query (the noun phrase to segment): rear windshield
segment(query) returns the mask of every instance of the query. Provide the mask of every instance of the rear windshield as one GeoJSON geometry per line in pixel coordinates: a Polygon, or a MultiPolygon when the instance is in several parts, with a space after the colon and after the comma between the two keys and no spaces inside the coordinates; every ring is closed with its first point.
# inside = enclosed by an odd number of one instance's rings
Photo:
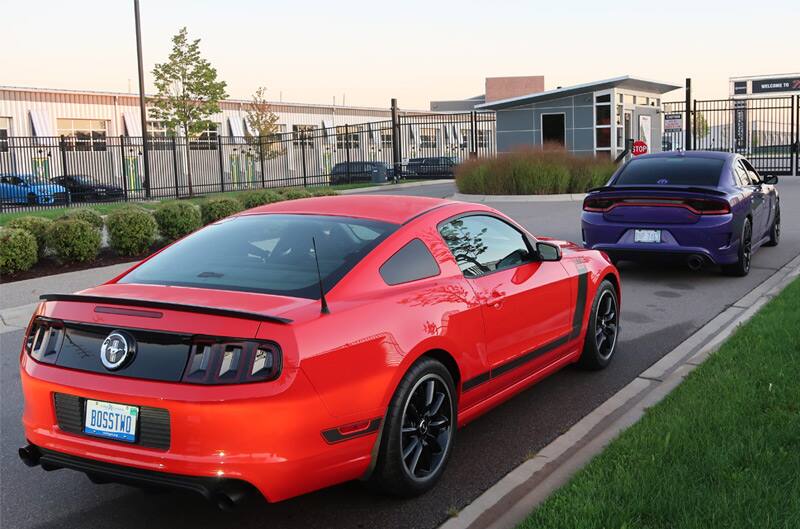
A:
{"type": "Polygon", "coordinates": [[[313,299],[319,299],[318,278],[312,243],[315,239],[323,285],[326,291],[331,288],[367,254],[396,229],[396,225],[369,220],[329,216],[297,215],[246,215],[222,221],[206,228],[169,247],[122,278],[119,283],[170,285],[274,294],[313,299]]]}
{"type": "Polygon", "coordinates": [[[615,185],[680,185],[703,186],[717,186],[724,163],[723,159],[693,157],[655,157],[633,159],[624,167],[613,183],[615,185]]]}

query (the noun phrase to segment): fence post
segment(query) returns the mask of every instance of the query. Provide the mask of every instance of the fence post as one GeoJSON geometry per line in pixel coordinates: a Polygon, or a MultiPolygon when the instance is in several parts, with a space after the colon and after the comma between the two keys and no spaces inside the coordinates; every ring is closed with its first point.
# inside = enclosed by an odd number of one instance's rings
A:
{"type": "Polygon", "coordinates": [[[477,113],[473,110],[470,115],[471,141],[472,145],[471,146],[469,157],[472,158],[477,158],[477,140],[478,136],[477,125],[477,113]]]}
{"type": "Polygon", "coordinates": [[[692,146],[692,150],[696,149],[697,145],[697,101],[695,100],[693,101],[692,116],[693,121],[692,124],[692,139],[693,137],[692,146]]]}
{"type": "Polygon", "coordinates": [[[177,156],[177,151],[176,138],[174,135],[172,138],[173,168],[174,174],[175,198],[180,198],[179,185],[178,169],[177,156]]]}
{"type": "Polygon", "coordinates": [[[65,176],[68,174],[65,137],[62,135],[59,142],[60,152],[61,157],[62,169],[61,176],[65,176]]]}
{"type": "Polygon", "coordinates": [[[299,133],[301,148],[302,169],[303,175],[303,187],[307,187],[307,178],[306,155],[306,144],[307,132],[303,131],[299,133]]]}
{"type": "Polygon", "coordinates": [[[691,122],[691,78],[686,78],[685,83],[685,127],[684,150],[691,150],[692,129],[691,122]]]}
{"type": "Polygon", "coordinates": [[[225,192],[224,164],[223,160],[222,143],[222,137],[218,133],[217,138],[219,167],[220,173],[220,177],[221,191],[225,192]]]}
{"type": "Polygon", "coordinates": [[[345,136],[343,144],[346,154],[346,170],[347,182],[351,183],[350,153],[350,140],[349,125],[345,123],[345,136]]]}
{"type": "Polygon", "coordinates": [[[123,191],[124,191],[125,201],[129,201],[128,194],[128,167],[127,167],[125,150],[126,146],[126,139],[124,136],[120,136],[120,156],[122,167],[123,191]]]}
{"type": "Polygon", "coordinates": [[[265,188],[265,166],[264,157],[263,142],[263,138],[260,134],[258,137],[259,155],[260,164],[261,178],[262,189],[265,188]]]}
{"type": "Polygon", "coordinates": [[[391,138],[392,140],[393,167],[394,174],[393,178],[395,182],[399,181],[402,171],[402,163],[400,137],[400,128],[397,103],[397,98],[391,98],[391,110],[392,132],[391,138]]]}

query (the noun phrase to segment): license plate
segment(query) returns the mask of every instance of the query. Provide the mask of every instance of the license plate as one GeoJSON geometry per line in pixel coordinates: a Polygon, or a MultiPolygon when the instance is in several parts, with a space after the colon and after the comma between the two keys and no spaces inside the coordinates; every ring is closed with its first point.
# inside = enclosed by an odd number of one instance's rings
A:
{"type": "Polygon", "coordinates": [[[84,433],[95,436],[129,442],[135,442],[137,420],[139,413],[139,407],[92,400],[86,400],[84,433]]]}
{"type": "Polygon", "coordinates": [[[661,243],[661,230],[656,230],[636,229],[634,232],[634,242],[641,243],[661,243]]]}

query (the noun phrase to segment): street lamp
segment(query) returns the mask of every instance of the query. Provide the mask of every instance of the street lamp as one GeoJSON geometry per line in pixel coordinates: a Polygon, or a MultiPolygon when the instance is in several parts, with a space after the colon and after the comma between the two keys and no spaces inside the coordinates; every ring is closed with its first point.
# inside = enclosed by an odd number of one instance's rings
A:
{"type": "Polygon", "coordinates": [[[140,114],[142,134],[142,147],[144,171],[145,194],[148,199],[150,195],[149,147],[147,141],[147,119],[146,104],[144,86],[143,61],[142,55],[141,32],[139,0],[134,0],[135,21],[135,25],[137,48],[138,73],[140,108],[140,114]]]}

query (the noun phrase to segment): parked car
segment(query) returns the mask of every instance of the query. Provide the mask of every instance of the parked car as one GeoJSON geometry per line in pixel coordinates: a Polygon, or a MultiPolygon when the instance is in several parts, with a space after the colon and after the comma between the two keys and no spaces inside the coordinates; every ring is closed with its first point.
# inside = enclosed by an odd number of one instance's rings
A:
{"type": "Polygon", "coordinates": [[[67,189],[60,185],[49,183],[31,174],[3,173],[0,177],[0,202],[15,204],[67,204],[71,200],[67,189]]]}
{"type": "Polygon", "coordinates": [[[18,451],[26,465],[80,470],[95,480],[194,490],[228,507],[255,489],[271,503],[356,478],[370,479],[377,488],[401,495],[417,495],[433,487],[444,471],[460,427],[561,367],[576,362],[589,370],[607,367],[615,354],[620,308],[620,281],[616,270],[601,252],[586,250],[571,243],[535,237],[500,212],[486,206],[423,197],[350,195],[285,201],[242,212],[189,235],[103,285],[74,294],[44,295],[29,326],[20,359],[24,434],[29,443],[18,451]]]}
{"type": "Polygon", "coordinates": [[[105,183],[94,177],[86,175],[65,175],[51,178],[51,182],[63,186],[68,190],[73,201],[88,201],[119,200],[124,198],[124,190],[119,186],[105,183]]]}
{"type": "Polygon", "coordinates": [[[750,271],[752,253],[762,245],[777,246],[780,236],[780,205],[776,176],[761,176],[745,158],[736,154],[705,151],[678,151],[640,156],[631,160],[617,170],[605,187],[591,190],[583,203],[582,225],[585,247],[605,251],[617,260],[638,259],[656,254],[660,257],[676,257],[686,261],[691,268],[697,269],[708,263],[720,265],[726,274],[744,276],[750,271]]]}
{"type": "Polygon", "coordinates": [[[454,178],[454,169],[457,164],[456,158],[445,156],[436,157],[410,158],[406,167],[406,178],[454,178]]]}
{"type": "Polygon", "coordinates": [[[331,172],[331,185],[361,182],[370,182],[381,183],[391,179],[393,175],[393,170],[391,166],[385,162],[379,161],[353,161],[349,162],[336,163],[331,172]]]}

